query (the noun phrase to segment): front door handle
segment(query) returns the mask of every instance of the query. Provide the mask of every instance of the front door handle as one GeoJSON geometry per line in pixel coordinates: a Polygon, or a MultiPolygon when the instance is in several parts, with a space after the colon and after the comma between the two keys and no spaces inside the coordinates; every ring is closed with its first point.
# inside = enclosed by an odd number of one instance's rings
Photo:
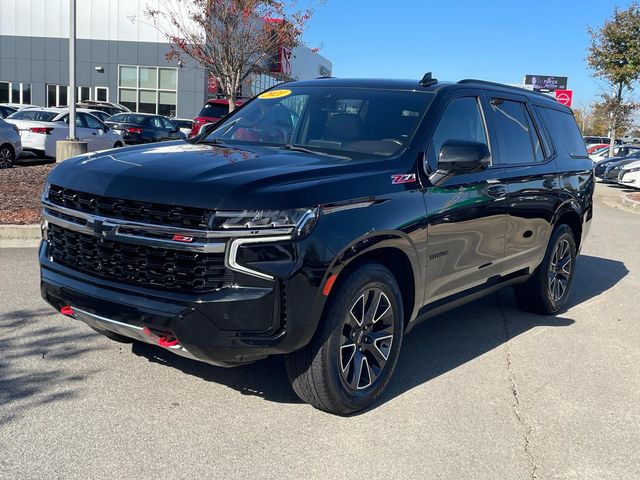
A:
{"type": "Polygon", "coordinates": [[[507,196],[507,186],[502,184],[495,184],[488,187],[488,194],[491,196],[495,198],[503,198],[507,196]]]}

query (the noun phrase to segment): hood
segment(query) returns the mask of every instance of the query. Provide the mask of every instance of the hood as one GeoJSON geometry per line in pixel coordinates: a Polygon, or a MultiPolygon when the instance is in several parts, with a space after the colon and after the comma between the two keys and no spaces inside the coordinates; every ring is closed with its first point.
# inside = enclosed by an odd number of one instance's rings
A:
{"type": "Polygon", "coordinates": [[[628,164],[624,165],[622,169],[624,170],[628,170],[640,167],[640,160],[637,160],[636,158],[636,160],[628,164]]]}
{"type": "Polygon", "coordinates": [[[64,161],[51,172],[48,179],[49,183],[80,191],[108,197],[211,209],[275,209],[309,207],[332,202],[375,195],[390,189],[390,176],[384,173],[387,160],[350,160],[271,148],[245,149],[177,141],[148,146],[137,146],[87,154],[64,161]]]}

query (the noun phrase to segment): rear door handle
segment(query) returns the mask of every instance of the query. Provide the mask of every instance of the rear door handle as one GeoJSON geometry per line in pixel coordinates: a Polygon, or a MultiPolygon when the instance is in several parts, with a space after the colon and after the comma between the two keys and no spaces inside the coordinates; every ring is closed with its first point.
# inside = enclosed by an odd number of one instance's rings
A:
{"type": "Polygon", "coordinates": [[[488,187],[488,194],[493,197],[496,198],[502,198],[507,196],[507,186],[502,184],[495,184],[488,187]]]}

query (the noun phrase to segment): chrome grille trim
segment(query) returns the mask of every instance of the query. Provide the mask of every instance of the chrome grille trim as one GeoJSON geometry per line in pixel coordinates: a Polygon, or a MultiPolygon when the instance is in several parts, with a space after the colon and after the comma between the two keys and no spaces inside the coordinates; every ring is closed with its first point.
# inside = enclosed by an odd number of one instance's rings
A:
{"type": "Polygon", "coordinates": [[[53,204],[43,199],[43,217],[47,222],[81,233],[114,241],[126,242],[145,246],[204,253],[221,253],[225,251],[226,242],[195,241],[191,243],[187,243],[137,234],[127,233],[127,229],[147,232],[151,234],[182,235],[202,238],[204,232],[200,230],[193,230],[176,227],[165,227],[103,217],[73,210],[53,204]],[[73,222],[69,217],[78,220],[73,222]]]}

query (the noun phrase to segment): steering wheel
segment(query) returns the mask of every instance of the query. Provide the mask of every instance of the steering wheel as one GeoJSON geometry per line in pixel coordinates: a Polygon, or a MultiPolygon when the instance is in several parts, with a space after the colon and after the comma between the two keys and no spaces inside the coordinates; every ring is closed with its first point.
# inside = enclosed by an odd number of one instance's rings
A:
{"type": "Polygon", "coordinates": [[[386,141],[395,143],[399,145],[399,146],[403,146],[404,144],[404,143],[397,139],[391,138],[384,138],[380,141],[386,141]]]}

